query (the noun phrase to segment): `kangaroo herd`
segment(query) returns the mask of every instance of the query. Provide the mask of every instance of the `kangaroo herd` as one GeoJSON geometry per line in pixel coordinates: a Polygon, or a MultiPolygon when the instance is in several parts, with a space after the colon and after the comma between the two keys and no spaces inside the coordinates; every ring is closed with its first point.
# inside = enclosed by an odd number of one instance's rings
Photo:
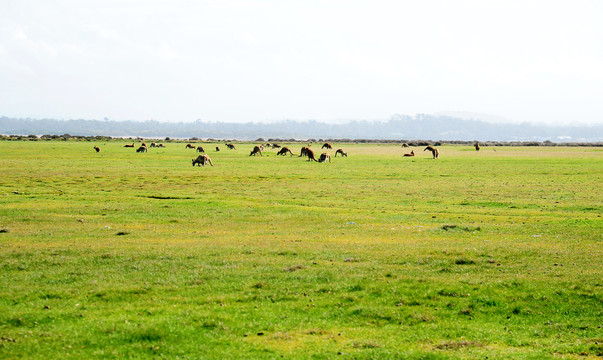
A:
{"type": "MultiPolygon", "coordinates": [[[[249,156],[263,156],[262,152],[267,148],[279,149],[276,155],[287,155],[294,156],[293,152],[286,146],[282,147],[276,143],[267,143],[265,144],[255,145],[249,156]]],[[[299,157],[307,157],[307,161],[314,161],[320,163],[331,162],[331,155],[325,152],[320,154],[317,159],[312,148],[311,150],[309,145],[301,148],[299,157]]],[[[203,154],[192,160],[192,166],[204,166],[208,163],[213,166],[211,158],[207,154],[203,154]]],[[[185,145],[185,149],[191,149],[201,153],[205,153],[205,149],[201,146],[196,146],[190,143],[185,145]]],[[[432,152],[433,159],[439,159],[439,151],[434,147],[430,145],[423,150],[432,152]]],[[[148,152],[147,144],[143,142],[136,150],[137,153],[144,153],[148,152]]],[[[341,157],[347,157],[349,154],[340,148],[336,150],[334,157],[341,154],[341,157]]],[[[150,148],[160,147],[165,148],[165,144],[152,142],[150,148]]],[[[334,149],[330,143],[324,143],[320,149],[334,149]]],[[[412,152],[403,154],[402,157],[415,157],[414,149],[410,151],[412,152]]],[[[231,150],[236,150],[234,144],[230,143],[225,143],[226,147],[231,150]]],[[[135,148],[135,143],[123,145],[124,147],[135,148]]],[[[97,153],[102,150],[97,146],[92,147],[97,153]]],[[[480,148],[479,143],[475,143],[475,148],[478,152],[480,148]]],[[[220,151],[220,147],[216,145],[215,152],[220,151]]],[[[405,143],[401,147],[406,148],[410,146],[405,143]]]]}

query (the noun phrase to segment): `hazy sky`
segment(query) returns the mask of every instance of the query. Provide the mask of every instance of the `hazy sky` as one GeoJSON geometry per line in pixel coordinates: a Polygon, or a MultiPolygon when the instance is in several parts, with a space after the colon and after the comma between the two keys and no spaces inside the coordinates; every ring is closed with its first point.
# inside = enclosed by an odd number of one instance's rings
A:
{"type": "Polygon", "coordinates": [[[387,119],[393,114],[439,113],[447,110],[495,115],[515,122],[530,121],[555,124],[579,123],[603,123],[603,1],[477,0],[473,1],[287,0],[226,0],[204,1],[149,0],[0,0],[0,116],[129,120],[258,122],[288,119],[330,121],[387,119]]]}

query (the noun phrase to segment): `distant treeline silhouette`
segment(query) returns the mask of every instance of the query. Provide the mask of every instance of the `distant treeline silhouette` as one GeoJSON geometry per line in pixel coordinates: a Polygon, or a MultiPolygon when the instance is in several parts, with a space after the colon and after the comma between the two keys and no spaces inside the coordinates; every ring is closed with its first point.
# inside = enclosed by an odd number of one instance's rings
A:
{"type": "MultiPolygon", "coordinates": [[[[444,140],[404,140],[354,139],[339,138],[315,139],[302,139],[260,138],[253,140],[221,139],[217,139],[211,138],[203,139],[196,137],[180,139],[174,139],[169,137],[163,138],[123,137],[99,136],[88,136],[64,134],[60,135],[39,135],[0,135],[0,141],[97,141],[107,142],[112,141],[135,140],[140,142],[145,141],[164,141],[168,143],[185,143],[189,142],[212,143],[239,142],[253,142],[257,143],[272,142],[297,143],[301,144],[330,142],[337,143],[371,143],[405,145],[412,147],[451,145],[467,145],[474,146],[476,141],[468,141],[456,140],[452,141],[444,140]]],[[[520,141],[511,141],[507,142],[495,141],[490,141],[480,142],[480,146],[486,147],[492,146],[578,146],[603,147],[603,142],[570,142],[556,143],[548,140],[542,142],[528,141],[524,142],[520,141]]]]}
{"type": "Polygon", "coordinates": [[[11,135],[46,134],[50,135],[73,134],[85,136],[163,138],[167,137],[184,139],[194,137],[202,139],[220,139],[251,140],[259,138],[290,139],[298,140],[313,139],[347,139],[355,141],[421,139],[441,139],[445,141],[478,141],[487,145],[487,142],[533,142],[540,143],[547,141],[558,143],[568,142],[573,143],[583,142],[587,143],[603,141],[603,125],[546,126],[526,123],[520,124],[491,123],[478,120],[466,120],[449,116],[441,116],[418,114],[414,116],[395,115],[386,121],[351,121],[346,123],[330,124],[313,120],[305,121],[284,120],[272,123],[238,123],[204,122],[200,120],[193,122],[161,122],[153,120],[144,121],[74,120],[40,119],[0,117],[0,134],[11,135]]]}

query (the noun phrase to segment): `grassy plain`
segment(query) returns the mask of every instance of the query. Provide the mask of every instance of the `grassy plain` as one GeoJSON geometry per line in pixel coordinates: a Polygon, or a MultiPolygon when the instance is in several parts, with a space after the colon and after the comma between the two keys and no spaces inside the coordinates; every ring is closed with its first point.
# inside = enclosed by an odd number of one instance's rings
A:
{"type": "MultiPolygon", "coordinates": [[[[198,154],[177,142],[141,155],[117,140],[104,143],[68,141],[34,142],[5,141],[0,145],[0,359],[101,358],[237,359],[241,358],[358,359],[583,359],[603,356],[603,256],[602,229],[603,149],[583,147],[487,147],[478,152],[467,146],[441,146],[438,161],[418,147],[414,158],[401,158],[407,150],[393,144],[333,144],[348,150],[349,158],[334,158],[331,164],[310,163],[299,157],[279,157],[269,148],[262,157],[249,157],[253,144],[236,144],[237,150],[213,151],[216,144],[203,144],[215,167],[191,167],[191,159],[198,154]],[[95,153],[92,145],[99,145],[103,151],[95,153]]],[[[300,144],[289,145],[298,155],[300,144]]]]}

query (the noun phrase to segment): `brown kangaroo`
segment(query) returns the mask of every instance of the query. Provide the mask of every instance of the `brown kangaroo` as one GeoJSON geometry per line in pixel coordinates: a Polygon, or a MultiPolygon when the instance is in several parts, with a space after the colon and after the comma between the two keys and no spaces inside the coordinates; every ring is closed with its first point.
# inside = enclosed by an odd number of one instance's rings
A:
{"type": "Polygon", "coordinates": [[[413,149],[411,152],[412,153],[407,153],[402,156],[406,157],[413,157],[415,156],[414,151],[413,149]]]}
{"type": "Polygon", "coordinates": [[[198,146],[196,150],[198,152],[205,152],[204,148],[202,146],[198,146]]]}
{"type": "Polygon", "coordinates": [[[209,156],[204,154],[203,155],[199,155],[197,158],[192,160],[192,165],[195,166],[195,165],[200,166],[205,166],[207,162],[208,163],[212,166],[213,166],[213,164],[209,156]]]}
{"type": "Polygon", "coordinates": [[[331,164],[331,157],[330,155],[326,153],[322,153],[319,158],[318,162],[321,163],[326,162],[327,159],[331,164]]]}
{"type": "Polygon", "coordinates": [[[278,152],[277,155],[287,155],[285,154],[290,153],[291,156],[294,155],[289,148],[285,146],[286,147],[282,147],[278,152]]]}
{"type": "Polygon", "coordinates": [[[330,149],[332,149],[332,147],[330,143],[324,143],[322,147],[321,148],[321,149],[325,148],[330,149]]]}
{"type": "Polygon", "coordinates": [[[347,157],[347,153],[342,150],[344,149],[338,149],[335,154],[335,156],[336,158],[338,153],[339,154],[343,157],[343,156],[347,157]]]}
{"type": "MultiPolygon", "coordinates": [[[[305,148],[305,154],[308,158],[308,161],[318,161],[315,157],[314,152],[309,148],[305,148]]],[[[302,150],[303,152],[303,147],[302,150]]]]}
{"type": "Polygon", "coordinates": [[[436,148],[431,146],[427,146],[424,150],[424,151],[428,150],[432,152],[433,158],[433,159],[437,159],[439,157],[439,153],[437,149],[436,148]]]}
{"type": "Polygon", "coordinates": [[[249,156],[257,156],[258,152],[260,155],[261,156],[263,156],[261,150],[259,146],[254,146],[254,147],[249,156]]]}
{"type": "Polygon", "coordinates": [[[97,153],[101,151],[101,150],[98,146],[94,146],[94,148],[97,153]]]}
{"type": "Polygon", "coordinates": [[[124,145],[124,147],[134,148],[134,146],[135,148],[134,143],[130,144],[132,145],[128,144],[124,145]]]}

